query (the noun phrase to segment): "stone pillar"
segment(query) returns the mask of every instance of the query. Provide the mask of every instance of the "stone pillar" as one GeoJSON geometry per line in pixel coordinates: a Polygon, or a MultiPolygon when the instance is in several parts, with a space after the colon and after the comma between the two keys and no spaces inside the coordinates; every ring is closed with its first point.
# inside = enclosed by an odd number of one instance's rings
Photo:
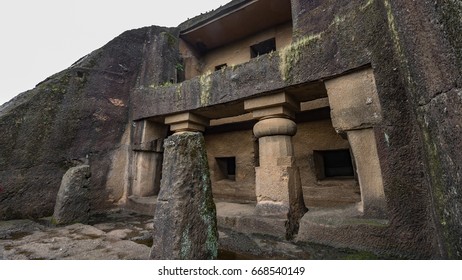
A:
{"type": "Polygon", "coordinates": [[[382,120],[379,98],[376,90],[375,81],[372,69],[366,69],[360,71],[339,77],[325,82],[331,109],[331,115],[333,126],[338,133],[345,133],[348,137],[355,163],[360,187],[362,200],[360,207],[365,216],[380,218],[386,218],[386,203],[382,177],[382,173],[378,156],[376,141],[373,127],[382,120]]]}
{"type": "Polygon", "coordinates": [[[359,130],[346,131],[355,159],[359,183],[361,188],[362,211],[369,216],[378,217],[384,217],[386,207],[381,170],[376,144],[375,135],[373,129],[363,129],[359,130]]]}
{"type": "Polygon", "coordinates": [[[171,129],[176,132],[164,141],[164,154],[163,175],[154,218],[153,245],[151,251],[151,259],[217,259],[218,238],[216,214],[216,208],[213,200],[209,170],[205,146],[205,141],[202,133],[193,130],[204,130],[207,120],[191,113],[185,113],[166,118],[166,123],[171,125],[171,129]]]}
{"type": "Polygon", "coordinates": [[[295,122],[290,118],[294,118],[294,112],[299,109],[299,104],[291,99],[286,93],[282,92],[274,95],[261,97],[245,101],[245,109],[253,112],[253,117],[260,120],[254,127],[254,134],[259,140],[259,161],[260,165],[256,168],[256,194],[257,200],[256,211],[257,215],[287,219],[286,228],[286,237],[290,238],[298,231],[298,222],[307,210],[304,203],[299,170],[295,162],[294,151],[292,141],[292,136],[296,134],[297,128],[295,122]]]}

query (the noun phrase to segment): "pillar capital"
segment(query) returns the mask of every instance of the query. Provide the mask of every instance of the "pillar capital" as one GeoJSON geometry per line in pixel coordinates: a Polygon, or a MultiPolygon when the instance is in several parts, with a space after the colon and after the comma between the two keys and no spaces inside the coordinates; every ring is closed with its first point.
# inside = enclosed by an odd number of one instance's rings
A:
{"type": "Polygon", "coordinates": [[[197,132],[201,132],[205,131],[205,127],[209,126],[209,120],[203,117],[193,113],[189,112],[184,112],[186,113],[181,113],[165,117],[165,124],[170,125],[170,130],[174,131],[175,133],[188,131],[197,132]]]}
{"type": "Polygon", "coordinates": [[[275,94],[253,98],[245,101],[244,104],[244,109],[252,112],[253,118],[258,119],[264,119],[268,118],[277,117],[289,118],[294,119],[295,117],[295,112],[300,111],[300,104],[293,99],[290,95],[285,92],[281,92],[275,94]]]}
{"type": "Polygon", "coordinates": [[[297,131],[297,127],[295,122],[289,119],[285,118],[280,118],[272,117],[274,118],[269,118],[261,120],[255,125],[253,129],[254,135],[258,138],[268,136],[282,135],[291,136],[295,135],[297,131]]]}

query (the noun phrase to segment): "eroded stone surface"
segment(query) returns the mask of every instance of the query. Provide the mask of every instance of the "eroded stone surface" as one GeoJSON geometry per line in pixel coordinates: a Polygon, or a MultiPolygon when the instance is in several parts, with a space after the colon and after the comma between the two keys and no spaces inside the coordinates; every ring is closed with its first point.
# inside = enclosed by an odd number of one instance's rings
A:
{"type": "Polygon", "coordinates": [[[151,259],[215,259],[217,255],[217,246],[218,238],[216,218],[216,210],[212,195],[211,186],[204,139],[201,133],[185,132],[172,135],[166,140],[164,146],[165,150],[162,181],[154,221],[153,246],[151,252],[151,259]]]}
{"type": "MultiPolygon", "coordinates": [[[[95,224],[103,229],[81,223],[65,226],[46,226],[27,220],[0,222],[0,233],[4,233],[0,237],[0,259],[15,260],[42,259],[48,260],[59,259],[88,260],[110,260],[125,259],[129,260],[148,259],[152,237],[150,233],[150,225],[152,218],[118,210],[105,213],[103,217],[108,222],[95,224]]],[[[90,221],[95,222],[99,217],[92,216],[90,221]]],[[[46,223],[43,219],[41,222],[46,223]]]]}
{"type": "Polygon", "coordinates": [[[90,175],[90,165],[82,165],[69,169],[63,177],[59,191],[57,196],[55,208],[53,216],[53,222],[57,224],[68,224],[78,222],[86,222],[89,218],[90,205],[89,194],[90,175]]]}
{"type": "Polygon", "coordinates": [[[129,117],[130,91],[136,83],[149,85],[167,82],[174,76],[175,65],[165,61],[176,61],[177,50],[166,42],[176,30],[152,26],[126,32],[99,49],[86,56],[67,69],[46,79],[34,89],[26,92],[0,107],[0,131],[5,132],[0,135],[0,210],[0,219],[12,219],[37,218],[52,215],[59,186],[65,172],[88,155],[93,173],[92,177],[91,202],[93,209],[108,209],[113,207],[113,203],[121,199],[124,191],[123,180],[126,168],[124,162],[129,144],[124,138],[131,133],[127,127],[130,122],[129,117]]]}

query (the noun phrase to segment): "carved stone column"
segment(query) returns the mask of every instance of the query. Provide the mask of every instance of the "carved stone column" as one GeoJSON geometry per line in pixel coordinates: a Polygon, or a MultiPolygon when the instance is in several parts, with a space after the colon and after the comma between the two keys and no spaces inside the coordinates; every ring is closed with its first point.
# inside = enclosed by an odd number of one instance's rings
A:
{"type": "Polygon", "coordinates": [[[372,69],[366,69],[357,72],[338,77],[334,79],[326,81],[325,84],[328,95],[333,126],[337,132],[346,134],[348,138],[357,168],[356,170],[361,191],[361,200],[360,208],[363,212],[365,216],[377,218],[386,218],[387,214],[385,194],[384,190],[381,167],[378,154],[374,128],[382,119],[380,102],[375,83],[374,75],[372,69]]]}
{"type": "Polygon", "coordinates": [[[245,106],[246,110],[252,111],[253,117],[260,120],[254,127],[254,134],[259,140],[259,166],[256,167],[256,195],[257,199],[256,214],[263,216],[269,216],[287,219],[286,230],[286,235],[289,239],[298,229],[298,221],[307,210],[304,203],[299,170],[295,162],[294,151],[292,141],[292,136],[296,135],[297,127],[295,122],[290,119],[294,117],[294,112],[299,109],[299,104],[292,100],[286,93],[282,92],[274,95],[261,97],[246,101],[245,106]]]}

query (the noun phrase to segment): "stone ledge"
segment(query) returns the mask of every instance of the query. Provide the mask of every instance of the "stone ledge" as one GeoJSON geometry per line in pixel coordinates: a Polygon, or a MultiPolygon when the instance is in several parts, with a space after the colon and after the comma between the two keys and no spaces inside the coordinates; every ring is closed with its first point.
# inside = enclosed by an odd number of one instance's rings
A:
{"type": "Polygon", "coordinates": [[[346,207],[317,209],[313,208],[301,219],[299,233],[295,240],[298,242],[310,242],[340,248],[346,248],[360,250],[367,250],[379,255],[393,255],[412,258],[413,255],[418,255],[418,248],[410,248],[404,244],[406,240],[394,235],[390,231],[390,221],[383,219],[362,218],[362,213],[358,210],[356,205],[352,205],[346,207]]]}
{"type": "Polygon", "coordinates": [[[144,197],[130,196],[129,196],[126,204],[124,208],[128,210],[134,211],[134,212],[145,215],[154,216],[156,207],[157,200],[157,196],[144,197]]]}

